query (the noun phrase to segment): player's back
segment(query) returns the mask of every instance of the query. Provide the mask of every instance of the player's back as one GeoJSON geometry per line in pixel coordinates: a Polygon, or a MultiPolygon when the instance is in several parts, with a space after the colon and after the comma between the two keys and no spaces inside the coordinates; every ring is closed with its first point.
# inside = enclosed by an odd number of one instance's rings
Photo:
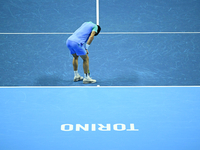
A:
{"type": "Polygon", "coordinates": [[[93,28],[95,25],[94,23],[90,22],[86,22],[82,24],[69,38],[69,40],[74,41],[80,44],[80,43],[85,44],[83,43],[87,42],[88,39],[91,33],[93,28]]]}

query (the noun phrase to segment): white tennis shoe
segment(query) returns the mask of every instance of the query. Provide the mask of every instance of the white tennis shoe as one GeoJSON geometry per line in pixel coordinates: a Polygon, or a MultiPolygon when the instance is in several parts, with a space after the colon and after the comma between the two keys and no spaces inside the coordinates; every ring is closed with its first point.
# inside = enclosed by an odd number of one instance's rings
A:
{"type": "Polygon", "coordinates": [[[74,82],[80,81],[83,80],[83,76],[82,78],[78,73],[74,78],[74,82]]]}
{"type": "Polygon", "coordinates": [[[88,76],[84,78],[83,81],[84,84],[95,83],[97,81],[93,79],[89,76],[88,76]]]}

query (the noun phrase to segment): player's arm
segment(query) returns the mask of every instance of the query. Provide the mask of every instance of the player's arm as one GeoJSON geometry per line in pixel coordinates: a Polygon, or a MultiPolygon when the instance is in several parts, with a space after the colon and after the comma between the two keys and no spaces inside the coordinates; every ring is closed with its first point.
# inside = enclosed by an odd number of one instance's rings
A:
{"type": "Polygon", "coordinates": [[[89,46],[92,42],[96,33],[97,32],[93,31],[92,32],[87,42],[87,43],[89,46]]]}
{"type": "Polygon", "coordinates": [[[93,40],[96,33],[97,32],[93,31],[92,32],[86,44],[86,48],[87,54],[89,54],[88,49],[93,40]]]}

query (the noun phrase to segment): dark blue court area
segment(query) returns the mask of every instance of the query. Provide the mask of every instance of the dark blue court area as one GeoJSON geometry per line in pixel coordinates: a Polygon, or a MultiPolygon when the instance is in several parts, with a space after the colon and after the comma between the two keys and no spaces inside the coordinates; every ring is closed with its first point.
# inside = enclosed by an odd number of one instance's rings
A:
{"type": "MultiPolygon", "coordinates": [[[[189,85],[200,85],[200,55],[199,51],[200,47],[200,34],[196,33],[200,31],[199,11],[200,2],[193,0],[188,1],[180,0],[159,1],[153,0],[128,1],[112,0],[113,1],[100,0],[100,25],[102,28],[102,33],[94,39],[89,51],[90,63],[90,71],[93,78],[97,80],[97,83],[92,85],[113,86],[159,86],[178,85],[182,86],[189,85]],[[181,32],[181,33],[161,34],[142,34],[141,32],[181,32]],[[107,32],[139,32],[138,34],[107,34],[107,32]],[[189,34],[182,34],[183,32],[193,32],[189,34]]],[[[84,86],[82,82],[73,83],[73,75],[72,58],[65,43],[66,39],[85,21],[91,21],[96,22],[95,1],[92,2],[80,0],[76,1],[38,0],[34,1],[12,0],[4,0],[0,2],[0,52],[0,58],[1,62],[0,67],[0,86],[84,86]],[[50,33],[48,34],[28,34],[24,35],[11,33],[50,33]]],[[[83,76],[82,61],[80,58],[79,63],[79,72],[83,76]]]]}

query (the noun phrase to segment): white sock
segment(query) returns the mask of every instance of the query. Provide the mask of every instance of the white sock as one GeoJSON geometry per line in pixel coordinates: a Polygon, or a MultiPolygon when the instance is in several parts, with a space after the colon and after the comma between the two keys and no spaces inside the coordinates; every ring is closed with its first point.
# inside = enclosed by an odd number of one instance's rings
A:
{"type": "Polygon", "coordinates": [[[74,71],[74,76],[77,76],[78,74],[78,70],[76,71],[74,71]]]}
{"type": "Polygon", "coordinates": [[[84,74],[84,78],[90,77],[89,76],[89,74],[84,74]]]}

